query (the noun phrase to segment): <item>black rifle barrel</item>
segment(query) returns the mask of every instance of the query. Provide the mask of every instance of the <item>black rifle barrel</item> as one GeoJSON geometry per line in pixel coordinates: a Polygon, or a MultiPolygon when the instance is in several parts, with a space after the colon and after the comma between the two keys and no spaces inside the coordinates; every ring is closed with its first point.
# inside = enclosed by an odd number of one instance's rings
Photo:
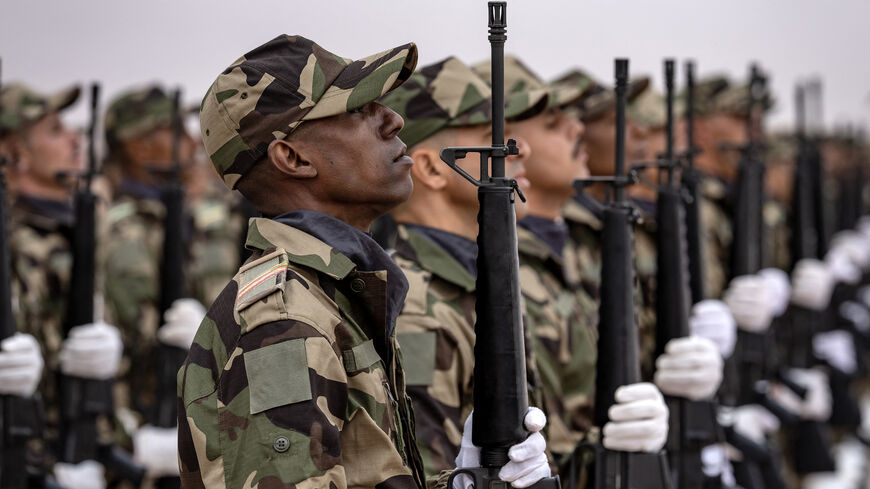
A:
{"type": "Polygon", "coordinates": [[[686,129],[686,148],[685,158],[686,164],[683,171],[681,180],[684,192],[688,196],[688,200],[685,204],[689,275],[689,280],[692,303],[696,303],[706,298],[704,284],[703,233],[701,220],[700,201],[702,197],[698,187],[701,182],[701,175],[694,166],[694,93],[695,89],[694,76],[694,63],[690,61],[685,64],[686,76],[686,111],[685,115],[686,129]]]}
{"type": "MultiPolygon", "coordinates": [[[[451,475],[450,486],[455,475],[465,474],[471,477],[478,488],[503,487],[504,483],[498,479],[498,470],[509,461],[508,448],[529,436],[523,421],[529,406],[526,371],[514,202],[515,181],[505,176],[505,156],[518,154],[515,141],[504,142],[504,44],[506,37],[506,2],[488,2],[489,38],[492,49],[492,147],[443,148],[441,152],[442,160],[477,186],[480,209],[478,215],[478,249],[475,311],[474,418],[472,437],[473,443],[481,448],[481,468],[459,468],[451,475]],[[470,152],[479,153],[481,158],[481,174],[479,182],[456,167],[455,161],[470,152]],[[491,167],[488,173],[486,162],[491,159],[491,167]]],[[[542,479],[532,487],[556,489],[560,486],[558,477],[542,479]]]]}

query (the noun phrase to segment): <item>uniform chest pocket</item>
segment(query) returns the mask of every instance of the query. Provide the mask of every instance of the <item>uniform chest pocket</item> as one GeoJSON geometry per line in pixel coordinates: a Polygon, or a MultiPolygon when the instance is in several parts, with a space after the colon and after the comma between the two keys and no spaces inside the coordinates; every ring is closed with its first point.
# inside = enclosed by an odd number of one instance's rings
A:
{"type": "Polygon", "coordinates": [[[360,409],[364,410],[379,428],[390,437],[397,451],[401,454],[403,462],[407,465],[401,419],[400,408],[395,391],[389,380],[383,361],[375,349],[373,341],[369,340],[341,353],[343,358],[348,379],[348,419],[354,418],[354,412],[360,409]]]}

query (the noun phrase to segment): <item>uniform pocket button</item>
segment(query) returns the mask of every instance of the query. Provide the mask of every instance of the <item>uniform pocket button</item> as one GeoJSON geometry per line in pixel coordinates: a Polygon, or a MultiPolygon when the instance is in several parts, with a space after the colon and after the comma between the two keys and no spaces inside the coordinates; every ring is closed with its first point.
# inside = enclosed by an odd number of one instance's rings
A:
{"type": "Polygon", "coordinates": [[[365,289],[366,285],[364,280],[360,278],[356,278],[351,281],[351,285],[350,286],[352,291],[358,293],[362,292],[365,289]]]}
{"type": "Polygon", "coordinates": [[[273,447],[277,452],[281,453],[285,452],[289,449],[290,445],[289,439],[283,436],[278,436],[273,443],[273,447]]]}

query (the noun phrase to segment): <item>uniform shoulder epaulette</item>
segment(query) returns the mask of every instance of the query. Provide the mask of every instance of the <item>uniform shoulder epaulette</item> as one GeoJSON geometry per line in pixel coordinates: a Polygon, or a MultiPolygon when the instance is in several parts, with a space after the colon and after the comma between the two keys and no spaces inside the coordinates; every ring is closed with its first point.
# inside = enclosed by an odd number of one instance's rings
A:
{"type": "Polygon", "coordinates": [[[282,248],[277,250],[245,265],[240,269],[236,277],[238,284],[238,290],[235,305],[236,311],[241,311],[253,303],[279,290],[283,291],[289,262],[286,252],[282,248]]]}

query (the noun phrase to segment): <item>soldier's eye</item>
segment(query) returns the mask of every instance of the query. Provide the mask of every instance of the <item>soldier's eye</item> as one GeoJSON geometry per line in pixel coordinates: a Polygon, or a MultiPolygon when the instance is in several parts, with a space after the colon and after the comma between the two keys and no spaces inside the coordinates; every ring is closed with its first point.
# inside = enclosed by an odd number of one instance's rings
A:
{"type": "Polygon", "coordinates": [[[360,106],[362,107],[359,107],[350,111],[349,112],[349,113],[353,113],[355,114],[364,112],[364,106],[360,106]]]}

